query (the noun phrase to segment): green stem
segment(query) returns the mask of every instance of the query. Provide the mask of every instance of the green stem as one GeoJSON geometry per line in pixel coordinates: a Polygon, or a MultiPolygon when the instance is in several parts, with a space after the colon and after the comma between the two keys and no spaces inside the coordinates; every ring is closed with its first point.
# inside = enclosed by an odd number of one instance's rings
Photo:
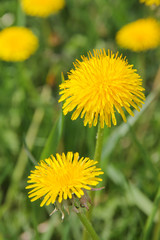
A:
{"type": "Polygon", "coordinates": [[[94,240],[100,240],[100,239],[96,233],[93,227],[90,222],[84,214],[78,213],[77,214],[78,216],[81,221],[92,238],[94,240]]]}
{"type": "MultiPolygon", "coordinates": [[[[96,161],[97,161],[99,166],[100,166],[101,156],[103,143],[104,129],[103,127],[102,129],[99,122],[97,137],[95,150],[94,159],[96,161]]],[[[86,215],[89,220],[91,220],[93,210],[94,206],[94,200],[96,191],[95,193],[95,191],[91,191],[90,196],[92,204],[89,209],[86,215]]],[[[88,240],[88,235],[87,231],[84,231],[83,238],[83,240],[88,240]]]]}
{"type": "Polygon", "coordinates": [[[96,146],[95,151],[94,160],[98,162],[99,167],[100,166],[101,156],[102,150],[103,140],[104,132],[104,128],[102,128],[101,129],[100,124],[99,122],[97,137],[96,146]]]}
{"type": "Polygon", "coordinates": [[[150,236],[151,228],[153,224],[153,221],[158,210],[160,202],[160,186],[157,192],[157,194],[155,198],[154,205],[152,211],[147,220],[146,223],[143,234],[143,240],[146,240],[151,239],[150,236]]]}
{"type": "Polygon", "coordinates": [[[20,0],[17,2],[17,26],[25,26],[26,20],[25,14],[24,13],[21,7],[21,5],[20,0]]]}
{"type": "MultiPolygon", "coordinates": [[[[101,156],[103,143],[104,130],[105,129],[100,127],[100,123],[99,123],[97,135],[96,145],[95,149],[94,160],[98,162],[98,166],[100,167],[101,156]]],[[[92,211],[93,211],[94,203],[90,208],[88,212],[88,216],[90,220],[91,219],[92,211]]],[[[94,202],[95,193],[96,193],[95,191],[91,191],[91,197],[90,195],[92,203],[94,202]]]]}
{"type": "MultiPolygon", "coordinates": [[[[37,91],[34,86],[33,82],[31,80],[30,75],[29,77],[25,66],[23,62],[17,62],[16,67],[17,65],[17,77],[19,80],[20,86],[22,85],[24,89],[26,89],[28,93],[34,97],[39,97],[37,91]]],[[[25,27],[26,23],[26,17],[24,11],[22,9],[21,4],[21,0],[18,0],[17,3],[17,26],[25,27]]]]}

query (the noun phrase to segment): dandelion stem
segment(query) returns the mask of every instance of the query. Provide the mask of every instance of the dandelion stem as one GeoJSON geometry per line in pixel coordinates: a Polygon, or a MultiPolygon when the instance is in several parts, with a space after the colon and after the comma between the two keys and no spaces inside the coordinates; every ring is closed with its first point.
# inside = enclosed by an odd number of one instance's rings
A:
{"type": "MultiPolygon", "coordinates": [[[[99,167],[100,167],[101,155],[102,151],[103,139],[104,132],[104,128],[102,128],[101,129],[100,124],[99,122],[97,137],[95,152],[94,156],[94,160],[98,162],[99,167]]],[[[92,211],[93,211],[94,203],[90,208],[88,212],[88,218],[91,219],[92,211]]],[[[91,197],[90,195],[92,203],[94,202],[95,193],[96,193],[95,191],[91,191],[91,197]]]]}
{"type": "Polygon", "coordinates": [[[156,213],[157,213],[158,207],[159,209],[160,199],[160,186],[157,192],[157,194],[155,198],[154,205],[152,211],[147,220],[146,223],[143,234],[143,240],[146,240],[151,239],[150,236],[151,226],[152,228],[154,218],[156,213]]]}
{"type": "Polygon", "coordinates": [[[99,166],[100,164],[102,150],[103,140],[104,131],[104,128],[101,128],[100,124],[99,122],[97,137],[95,152],[94,159],[96,161],[98,161],[99,166]]]}
{"type": "Polygon", "coordinates": [[[86,218],[85,214],[77,213],[78,216],[81,221],[85,227],[88,233],[89,233],[93,240],[100,240],[100,239],[94,229],[87,217],[86,218]]]}
{"type": "MultiPolygon", "coordinates": [[[[101,156],[102,150],[103,140],[104,132],[104,128],[101,128],[100,123],[99,123],[97,135],[96,145],[95,149],[94,160],[97,161],[99,166],[100,166],[101,156]]],[[[87,213],[87,215],[86,213],[88,219],[91,220],[93,210],[94,206],[94,200],[96,191],[95,193],[95,191],[91,191],[90,196],[92,204],[89,209],[87,213]]],[[[83,238],[83,240],[88,240],[88,235],[87,231],[84,231],[83,238]]]]}
{"type": "Polygon", "coordinates": [[[17,26],[25,26],[26,20],[26,18],[24,12],[22,10],[20,0],[17,2],[17,26]]]}
{"type": "MultiPolygon", "coordinates": [[[[104,132],[104,128],[101,128],[100,126],[100,122],[98,128],[97,136],[96,139],[97,137],[96,145],[95,149],[94,160],[98,162],[98,166],[100,167],[101,155],[102,151],[103,139],[104,132]]],[[[90,207],[90,208],[88,212],[88,216],[90,220],[91,218],[91,217],[93,209],[94,205],[93,207],[94,204],[90,207]]],[[[90,195],[92,203],[94,203],[94,199],[96,191],[95,193],[95,191],[91,191],[91,197],[90,195]]]]}

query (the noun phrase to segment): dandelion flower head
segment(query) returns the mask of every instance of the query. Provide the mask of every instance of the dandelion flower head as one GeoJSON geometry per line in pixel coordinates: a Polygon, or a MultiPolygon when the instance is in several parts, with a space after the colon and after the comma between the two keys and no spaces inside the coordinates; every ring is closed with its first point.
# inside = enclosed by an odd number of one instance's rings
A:
{"type": "Polygon", "coordinates": [[[35,166],[35,170],[31,171],[28,182],[30,184],[25,188],[29,189],[33,189],[29,193],[29,198],[31,198],[31,201],[34,201],[42,197],[43,197],[43,201],[42,201],[40,206],[46,205],[53,204],[57,201],[60,203],[64,200],[68,199],[72,199],[74,193],[77,198],[81,198],[84,194],[84,189],[91,190],[91,186],[96,186],[102,179],[96,176],[103,174],[100,168],[96,167],[97,162],[88,158],[83,157],[79,159],[79,154],[77,153],[68,152],[66,156],[63,152],[61,156],[60,154],[56,154],[56,157],[52,156],[40,162],[38,166],[35,166]]]}
{"type": "Polygon", "coordinates": [[[160,43],[160,25],[155,19],[151,18],[148,18],[144,19],[140,19],[134,22],[128,24],[123,27],[118,31],[116,36],[116,40],[119,46],[120,46],[127,49],[138,52],[139,51],[144,51],[150,49],[156,48],[160,43]]]}
{"type": "Polygon", "coordinates": [[[112,52],[108,51],[108,56],[104,50],[94,50],[94,54],[88,53],[88,57],[82,56],[82,62],[78,61],[78,60],[74,63],[75,69],[72,69],[68,75],[68,79],[60,85],[60,94],[62,95],[59,101],[65,101],[63,105],[63,112],[65,115],[69,112],[74,111],[72,115],[72,120],[78,119],[79,114],[82,119],[84,116],[84,125],[89,124],[89,127],[96,126],[99,120],[101,128],[103,128],[105,123],[109,128],[111,125],[111,120],[114,125],[118,124],[117,123],[115,114],[115,110],[120,113],[124,121],[127,121],[124,113],[123,108],[131,115],[134,115],[130,107],[132,107],[139,111],[145,98],[143,93],[144,89],[141,85],[142,85],[142,80],[135,70],[132,65],[129,65],[127,61],[117,54],[115,56],[112,52]]]}
{"type": "Polygon", "coordinates": [[[50,15],[51,14],[55,13],[63,8],[65,4],[65,0],[21,0],[22,9],[23,9],[26,14],[33,16],[42,17],[46,17],[50,15]]]}
{"type": "Polygon", "coordinates": [[[16,27],[10,27],[6,28],[0,32],[0,59],[4,60],[5,61],[23,61],[29,58],[31,54],[33,54],[36,50],[38,46],[38,40],[36,36],[32,33],[32,31],[24,27],[18,27],[14,26],[16,27]]]}
{"type": "Polygon", "coordinates": [[[144,3],[149,6],[150,5],[154,5],[155,3],[156,6],[160,5],[160,0],[140,0],[141,3],[144,3]]]}

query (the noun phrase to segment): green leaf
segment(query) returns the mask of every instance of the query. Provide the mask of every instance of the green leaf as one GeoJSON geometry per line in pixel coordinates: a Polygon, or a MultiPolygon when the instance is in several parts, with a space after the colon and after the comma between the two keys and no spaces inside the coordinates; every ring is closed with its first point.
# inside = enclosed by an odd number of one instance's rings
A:
{"type": "Polygon", "coordinates": [[[32,154],[28,147],[27,143],[26,142],[25,137],[23,140],[24,147],[24,151],[25,150],[29,160],[34,164],[32,165],[37,165],[37,162],[35,158],[32,154]]]}
{"type": "MultiPolygon", "coordinates": [[[[117,185],[118,185],[124,189],[125,189],[127,198],[130,203],[130,204],[135,205],[144,213],[149,217],[152,212],[152,210],[154,205],[152,201],[137,187],[132,183],[127,181],[125,177],[121,171],[116,168],[113,164],[111,164],[107,166],[109,167],[107,169],[106,167],[106,172],[109,178],[117,185]]],[[[158,215],[157,213],[154,217],[154,221],[157,221],[158,217],[158,215]]]]}
{"type": "Polygon", "coordinates": [[[114,151],[114,149],[120,138],[124,137],[129,131],[131,126],[135,126],[134,125],[141,116],[146,109],[147,111],[147,109],[150,105],[155,99],[157,95],[157,93],[155,92],[151,92],[147,97],[145,103],[142,108],[140,112],[137,112],[137,110],[133,111],[134,113],[134,117],[128,115],[127,122],[129,124],[123,123],[119,126],[115,128],[115,129],[110,136],[106,139],[104,141],[102,153],[102,161],[104,165],[107,160],[108,156],[114,151]]]}

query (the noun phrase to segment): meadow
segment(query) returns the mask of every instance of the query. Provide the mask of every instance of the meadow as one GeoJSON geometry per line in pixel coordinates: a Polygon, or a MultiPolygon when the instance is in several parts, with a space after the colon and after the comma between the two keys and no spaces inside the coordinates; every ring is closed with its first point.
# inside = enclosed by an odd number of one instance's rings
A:
{"type": "MultiPolygon", "coordinates": [[[[63,102],[59,102],[59,85],[68,78],[68,72],[74,68],[73,62],[77,59],[82,62],[81,55],[86,56],[90,50],[92,54],[94,49],[105,49],[107,54],[109,48],[115,55],[118,51],[137,72],[141,77],[146,99],[140,111],[133,110],[135,116],[132,116],[124,110],[128,122],[124,122],[119,113],[115,112],[117,124],[110,127],[105,125],[100,166],[104,174],[100,176],[103,181],[98,184],[97,188],[105,187],[95,192],[91,221],[94,229],[101,240],[160,240],[160,103],[160,70],[159,66],[160,52],[158,46],[147,50],[133,51],[120,46],[116,40],[116,34],[123,26],[142,18],[154,18],[157,22],[160,17],[160,6],[148,6],[138,0],[123,1],[117,0],[66,0],[64,7],[57,12],[45,17],[32,16],[24,12],[21,6],[21,1],[15,0],[0,0],[0,117],[0,240],[81,240],[92,239],[85,233],[83,225],[74,210],[69,207],[69,214],[65,211],[63,221],[61,210],[49,216],[54,209],[53,205],[40,207],[41,199],[31,202],[28,196],[27,182],[30,172],[39,161],[57,153],[77,152],[82,156],[94,159],[98,125],[90,127],[84,125],[83,119],[79,117],[75,120],[71,120],[72,112],[64,115],[62,110],[63,102]],[[1,45],[1,30],[12,26],[25,27],[31,30],[38,40],[36,49],[27,59],[19,61],[15,60],[6,60],[1,57],[1,51],[5,50],[5,46],[1,45]]],[[[80,211],[87,213],[86,209],[82,207],[80,211]]],[[[23,39],[17,39],[19,45],[23,39]]]]}

